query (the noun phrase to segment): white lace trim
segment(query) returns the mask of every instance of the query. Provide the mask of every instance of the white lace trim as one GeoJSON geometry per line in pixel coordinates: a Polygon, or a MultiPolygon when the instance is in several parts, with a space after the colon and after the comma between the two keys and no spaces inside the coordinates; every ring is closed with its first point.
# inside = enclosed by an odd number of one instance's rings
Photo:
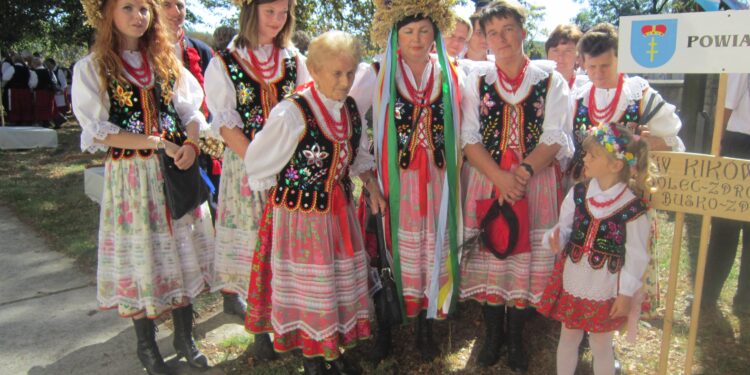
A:
{"type": "Polygon", "coordinates": [[[231,129],[236,127],[243,128],[244,124],[240,115],[236,110],[230,109],[232,110],[224,110],[214,114],[214,117],[211,126],[212,131],[217,135],[221,134],[220,133],[220,129],[223,127],[231,129]]]}
{"type": "Polygon", "coordinates": [[[557,159],[559,160],[572,157],[574,153],[574,148],[572,140],[570,137],[571,136],[561,129],[556,130],[548,130],[543,132],[540,138],[539,143],[548,145],[559,144],[561,147],[556,156],[557,159]]]}
{"type": "Polygon", "coordinates": [[[461,134],[461,144],[462,148],[469,144],[477,144],[482,142],[481,136],[480,135],[473,132],[465,131],[464,130],[461,134]]]}
{"type": "Polygon", "coordinates": [[[599,270],[591,268],[588,262],[588,256],[583,256],[578,263],[573,263],[568,257],[565,264],[563,274],[563,288],[569,293],[579,298],[583,298],[595,301],[604,301],[613,298],[617,296],[618,282],[618,275],[610,273],[605,266],[599,270]]]}
{"type": "Polygon", "coordinates": [[[346,334],[355,328],[359,320],[367,319],[368,320],[372,318],[367,310],[360,310],[352,318],[347,321],[331,325],[321,331],[317,331],[302,320],[298,320],[282,325],[273,316],[272,323],[275,331],[282,335],[297,330],[301,330],[311,337],[311,339],[317,341],[321,341],[337,333],[346,334]]]}
{"type": "Polygon", "coordinates": [[[96,140],[104,140],[109,134],[119,134],[122,129],[110,122],[106,121],[102,121],[93,124],[95,132],[93,133],[84,128],[81,137],[81,150],[87,152],[108,151],[109,146],[96,142],[96,140]]]}
{"type": "Polygon", "coordinates": [[[277,182],[276,177],[272,176],[264,179],[256,180],[249,179],[248,184],[252,191],[260,192],[268,190],[273,187],[276,186],[277,182]]]}

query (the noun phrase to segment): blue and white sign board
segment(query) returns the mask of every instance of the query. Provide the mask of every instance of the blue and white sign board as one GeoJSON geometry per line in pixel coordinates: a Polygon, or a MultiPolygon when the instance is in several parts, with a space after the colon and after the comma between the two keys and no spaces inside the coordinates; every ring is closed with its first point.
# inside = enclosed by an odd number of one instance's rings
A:
{"type": "Polygon", "coordinates": [[[622,17],[620,21],[619,36],[619,54],[618,67],[621,72],[630,73],[747,73],[750,54],[750,11],[719,11],[711,12],[622,17]]]}

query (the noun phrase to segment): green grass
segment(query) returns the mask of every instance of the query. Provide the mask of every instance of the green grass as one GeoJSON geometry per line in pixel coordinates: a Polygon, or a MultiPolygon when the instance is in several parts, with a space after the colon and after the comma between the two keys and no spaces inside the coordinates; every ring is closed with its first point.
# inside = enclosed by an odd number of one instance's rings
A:
{"type": "Polygon", "coordinates": [[[0,185],[0,203],[8,207],[23,221],[38,230],[53,249],[74,258],[80,266],[90,270],[96,265],[96,241],[99,207],[84,194],[83,172],[86,167],[102,163],[104,154],[95,155],[79,152],[80,131],[77,125],[70,123],[58,131],[59,148],[16,151],[0,150],[0,173],[3,177],[3,181],[0,185]]]}

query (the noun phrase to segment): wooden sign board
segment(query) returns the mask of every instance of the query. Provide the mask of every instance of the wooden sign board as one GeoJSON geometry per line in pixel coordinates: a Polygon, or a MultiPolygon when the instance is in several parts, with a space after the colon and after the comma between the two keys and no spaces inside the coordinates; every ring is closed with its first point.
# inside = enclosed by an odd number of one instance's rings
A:
{"type": "Polygon", "coordinates": [[[665,152],[653,152],[652,157],[658,171],[653,180],[657,190],[651,197],[651,202],[654,208],[663,210],[712,216],[743,221],[750,221],[750,160],[744,160],[700,154],[665,152]]]}

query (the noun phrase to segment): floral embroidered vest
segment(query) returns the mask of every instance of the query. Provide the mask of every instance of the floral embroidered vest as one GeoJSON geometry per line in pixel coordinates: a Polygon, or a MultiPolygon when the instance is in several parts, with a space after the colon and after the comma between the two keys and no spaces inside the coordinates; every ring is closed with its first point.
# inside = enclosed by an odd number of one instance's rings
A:
{"type": "MultiPolygon", "coordinates": [[[[600,124],[594,124],[589,115],[589,110],[583,98],[579,98],[576,103],[575,115],[573,127],[573,138],[575,149],[574,155],[572,161],[569,166],[568,173],[572,174],[573,178],[577,180],[581,175],[583,164],[583,149],[582,144],[587,135],[588,130],[600,124]]],[[[638,123],[640,119],[640,101],[635,101],[635,103],[628,106],[620,118],[616,123],[625,124],[631,122],[638,123]]]]}
{"type": "MultiPolygon", "coordinates": [[[[338,142],[331,139],[323,132],[307,100],[298,93],[287,99],[296,104],[303,114],[306,122],[306,130],[290,160],[278,175],[277,186],[272,189],[271,194],[272,201],[276,207],[284,206],[291,211],[298,210],[306,211],[327,212],[331,204],[333,188],[337,182],[335,176],[335,169],[338,162],[338,142]]],[[[350,149],[347,168],[355,160],[362,132],[362,125],[358,110],[354,100],[350,96],[345,102],[349,116],[352,135],[349,141],[350,149]]],[[[343,185],[347,198],[351,198],[352,184],[347,175],[343,180],[343,185]]]]}
{"type": "MultiPolygon", "coordinates": [[[[424,125],[427,132],[426,139],[432,150],[435,165],[442,169],[445,163],[444,151],[445,147],[443,95],[442,90],[435,100],[431,102],[430,106],[421,109],[416,106],[396,88],[396,99],[394,107],[394,115],[398,141],[398,157],[400,168],[405,169],[409,167],[415,150],[420,141],[416,135],[418,116],[426,116],[428,123],[424,125]]],[[[377,74],[380,67],[379,63],[375,62],[373,66],[377,74]]],[[[434,85],[442,85],[437,80],[434,85]]]]}
{"type": "Polygon", "coordinates": [[[236,109],[243,121],[243,133],[251,142],[256,133],[262,129],[269,114],[274,104],[294,93],[296,88],[297,72],[297,60],[296,56],[279,60],[283,73],[277,80],[268,83],[271,91],[270,93],[262,89],[262,84],[254,79],[252,75],[247,72],[239,61],[239,57],[228,50],[224,50],[215,55],[223,60],[227,73],[233,84],[236,92],[236,109]]]}
{"type": "Polygon", "coordinates": [[[533,85],[530,90],[528,96],[515,105],[506,102],[498,92],[495,85],[486,82],[486,77],[480,80],[478,91],[481,99],[480,108],[480,132],[483,144],[485,148],[496,162],[500,163],[503,153],[509,145],[512,128],[511,117],[514,106],[519,126],[519,135],[518,142],[524,157],[531,153],[540,140],[545,116],[545,102],[551,80],[551,75],[533,85]]]}
{"type": "Polygon", "coordinates": [[[574,188],[575,211],[572,230],[570,239],[564,250],[565,256],[569,256],[574,263],[578,263],[586,252],[590,253],[588,259],[590,266],[595,269],[601,269],[605,264],[610,273],[618,273],[625,263],[626,225],[629,221],[636,219],[648,211],[645,204],[640,198],[635,198],[611,215],[599,219],[593,218],[587,207],[586,199],[587,183],[578,183],[574,188]]]}
{"type": "MultiPolygon", "coordinates": [[[[142,88],[129,82],[122,83],[113,79],[108,88],[108,93],[110,100],[109,121],[129,133],[144,134],[162,134],[164,138],[177,144],[181,145],[187,137],[183,129],[179,118],[171,100],[165,100],[160,92],[158,80],[149,88],[142,88]]],[[[111,147],[109,151],[113,160],[126,159],[130,158],[137,154],[145,158],[149,157],[156,151],[152,149],[144,149],[136,150],[111,147]]]]}

